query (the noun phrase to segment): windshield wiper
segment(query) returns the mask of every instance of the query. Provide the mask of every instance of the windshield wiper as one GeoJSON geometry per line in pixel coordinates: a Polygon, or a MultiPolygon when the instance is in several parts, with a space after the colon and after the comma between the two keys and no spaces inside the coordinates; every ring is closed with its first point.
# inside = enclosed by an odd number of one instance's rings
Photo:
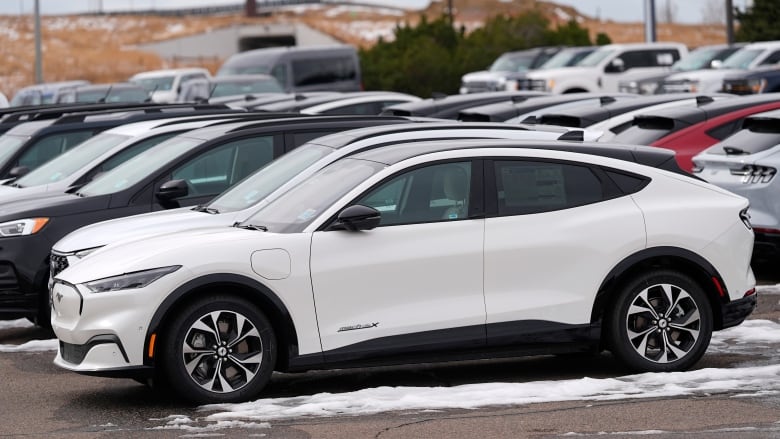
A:
{"type": "Polygon", "coordinates": [[[221,212],[216,208],[209,207],[206,205],[197,205],[199,206],[195,206],[192,210],[200,212],[205,212],[211,214],[218,214],[221,212]]]}
{"type": "Polygon", "coordinates": [[[264,226],[260,225],[247,224],[243,224],[239,222],[233,223],[233,227],[235,227],[249,230],[262,231],[267,232],[268,228],[264,226]]]}

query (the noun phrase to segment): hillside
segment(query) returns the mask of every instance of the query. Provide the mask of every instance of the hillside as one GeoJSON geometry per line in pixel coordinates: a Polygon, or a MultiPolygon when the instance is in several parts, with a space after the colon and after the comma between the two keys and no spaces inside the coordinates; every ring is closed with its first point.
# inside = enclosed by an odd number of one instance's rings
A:
{"type": "MultiPolygon", "coordinates": [[[[306,7],[293,7],[269,17],[249,18],[238,15],[171,17],[149,16],[74,16],[42,17],[44,80],[86,79],[95,82],[121,81],[140,71],[174,66],[154,54],[142,52],[136,48],[137,44],[202,33],[211,30],[243,23],[260,23],[272,21],[302,21],[343,41],[365,47],[374,44],[379,37],[391,40],[396,24],[405,22],[414,23],[419,20],[420,12],[407,12],[392,9],[319,5],[306,7]]],[[[456,24],[468,30],[481,26],[489,14],[514,14],[533,8],[540,8],[554,24],[574,18],[594,36],[600,32],[607,33],[614,42],[636,42],[645,39],[642,23],[620,23],[596,20],[578,13],[574,9],[536,0],[457,0],[458,8],[455,12],[456,24]]],[[[4,61],[0,64],[0,91],[11,97],[16,90],[34,82],[34,38],[32,17],[0,16],[0,55],[4,61]]],[[[683,42],[693,47],[705,44],[722,43],[725,39],[725,31],[721,26],[660,24],[657,31],[659,40],[683,42]]],[[[446,2],[433,2],[424,14],[435,18],[443,13],[446,2]]],[[[204,59],[190,62],[215,70],[222,60],[204,59]]]]}

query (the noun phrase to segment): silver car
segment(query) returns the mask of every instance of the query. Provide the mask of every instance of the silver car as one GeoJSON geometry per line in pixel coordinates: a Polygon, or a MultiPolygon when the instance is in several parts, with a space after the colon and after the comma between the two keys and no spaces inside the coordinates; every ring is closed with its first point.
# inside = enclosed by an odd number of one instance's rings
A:
{"type": "Polygon", "coordinates": [[[741,130],[697,155],[693,159],[693,172],[709,182],[749,199],[750,203],[749,213],[755,236],[753,259],[754,263],[762,263],[779,260],[780,256],[780,204],[777,199],[780,188],[780,178],[776,177],[777,171],[780,167],[780,109],[754,115],[745,119],[741,130]]]}

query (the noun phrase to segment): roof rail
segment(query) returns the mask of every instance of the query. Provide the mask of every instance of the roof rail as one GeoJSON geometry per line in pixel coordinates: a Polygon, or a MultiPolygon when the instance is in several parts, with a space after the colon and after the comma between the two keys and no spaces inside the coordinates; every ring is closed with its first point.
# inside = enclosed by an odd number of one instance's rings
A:
{"type": "Polygon", "coordinates": [[[140,103],[119,103],[115,104],[65,104],[58,106],[45,107],[17,112],[12,112],[0,121],[0,123],[5,123],[23,121],[55,119],[60,117],[65,114],[77,112],[86,112],[90,111],[95,112],[110,110],[116,110],[140,108],[154,106],[161,106],[160,104],[140,103]]]}
{"type": "Polygon", "coordinates": [[[197,104],[174,104],[176,105],[164,106],[142,107],[121,109],[117,109],[101,112],[85,112],[69,113],[58,118],[52,125],[56,125],[84,122],[87,117],[106,115],[127,113],[124,117],[130,118],[144,114],[164,114],[170,117],[186,115],[190,113],[223,111],[228,114],[233,113],[245,113],[245,110],[231,108],[226,105],[218,104],[207,104],[203,105],[197,104]]]}
{"type": "Polygon", "coordinates": [[[304,115],[296,113],[265,113],[274,115],[272,117],[265,119],[260,118],[256,124],[249,124],[234,128],[229,132],[235,132],[264,126],[269,120],[282,119],[279,123],[296,123],[296,119],[304,119],[311,122],[324,121],[332,122],[366,120],[389,120],[410,121],[407,117],[388,115],[382,115],[378,116],[372,115],[304,115]],[[292,122],[287,121],[283,119],[291,119],[292,122]]]}

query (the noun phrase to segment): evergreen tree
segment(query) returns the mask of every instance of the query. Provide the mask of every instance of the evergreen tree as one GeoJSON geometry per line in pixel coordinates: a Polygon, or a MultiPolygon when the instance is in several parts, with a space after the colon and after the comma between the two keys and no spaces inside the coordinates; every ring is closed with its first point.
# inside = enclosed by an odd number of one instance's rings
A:
{"type": "Polygon", "coordinates": [[[739,28],[735,34],[737,41],[757,41],[780,40],[780,11],[780,3],[776,0],[754,0],[752,6],[742,10],[736,9],[735,17],[739,22],[739,28]]]}

